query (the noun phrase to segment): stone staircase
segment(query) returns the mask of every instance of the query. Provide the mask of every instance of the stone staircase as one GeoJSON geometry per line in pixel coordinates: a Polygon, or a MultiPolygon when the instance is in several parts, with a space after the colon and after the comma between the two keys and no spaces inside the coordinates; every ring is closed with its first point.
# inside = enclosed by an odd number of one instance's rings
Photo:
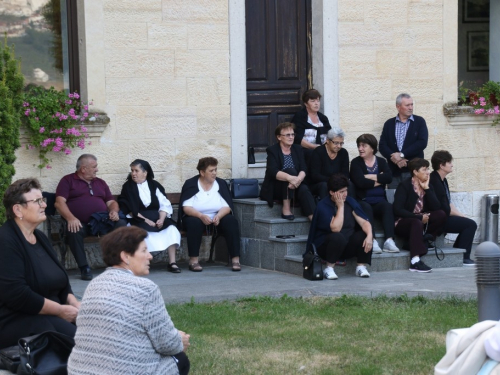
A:
{"type": "MultiPolygon", "coordinates": [[[[310,224],[306,217],[298,216],[299,207],[295,209],[296,219],[292,221],[281,219],[281,205],[276,205],[272,208],[268,207],[267,203],[258,199],[234,199],[235,214],[240,224],[242,244],[240,262],[244,265],[299,275],[302,275],[302,255],[305,251],[308,233],[310,224]],[[275,236],[293,234],[295,238],[282,239],[275,236]]],[[[409,269],[410,251],[402,250],[400,253],[391,253],[373,254],[372,259],[371,272],[409,269]]],[[[455,267],[461,267],[464,249],[456,249],[449,245],[444,244],[444,237],[440,237],[436,242],[438,248],[442,249],[445,255],[444,260],[439,261],[434,254],[434,250],[430,251],[423,261],[432,268],[455,267]]],[[[349,259],[345,267],[335,267],[336,273],[340,275],[348,273],[354,273],[356,264],[355,259],[349,259]]],[[[375,223],[374,233],[381,247],[384,241],[384,236],[379,223],[375,223]]],[[[216,260],[226,260],[227,255],[216,246],[216,260]]],[[[405,245],[400,239],[396,238],[396,242],[399,248],[404,249],[405,245]]]]}

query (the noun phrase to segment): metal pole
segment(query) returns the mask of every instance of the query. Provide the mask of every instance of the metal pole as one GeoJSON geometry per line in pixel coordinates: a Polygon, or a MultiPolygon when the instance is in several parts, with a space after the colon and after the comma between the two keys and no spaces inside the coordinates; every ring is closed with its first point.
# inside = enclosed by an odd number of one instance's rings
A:
{"type": "Polygon", "coordinates": [[[476,280],[478,291],[478,321],[491,320],[500,320],[500,248],[495,242],[487,241],[478,245],[475,254],[476,280]]]}

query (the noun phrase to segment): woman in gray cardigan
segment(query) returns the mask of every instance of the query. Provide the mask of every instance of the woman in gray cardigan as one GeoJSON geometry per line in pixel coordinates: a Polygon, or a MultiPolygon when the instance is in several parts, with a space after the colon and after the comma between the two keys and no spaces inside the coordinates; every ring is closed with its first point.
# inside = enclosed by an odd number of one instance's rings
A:
{"type": "Polygon", "coordinates": [[[101,243],[104,262],[109,266],[104,273],[92,280],[85,291],[77,320],[77,331],[75,337],[75,345],[68,361],[68,375],[99,374],[188,374],[190,362],[184,352],[189,345],[189,335],[176,329],[168,314],[158,286],[150,280],[139,277],[149,274],[149,264],[152,257],[148,250],[144,240],[147,236],[147,232],[139,227],[132,226],[119,228],[102,238],[101,243]]]}

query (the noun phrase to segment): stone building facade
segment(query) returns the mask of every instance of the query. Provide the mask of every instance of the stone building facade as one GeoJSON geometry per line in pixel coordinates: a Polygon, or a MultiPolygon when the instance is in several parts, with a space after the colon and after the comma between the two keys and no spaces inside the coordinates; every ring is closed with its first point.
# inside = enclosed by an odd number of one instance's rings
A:
{"type": "MultiPolygon", "coordinates": [[[[92,138],[92,145],[85,150],[98,156],[99,176],[108,182],[113,193],[117,193],[129,170],[128,164],[137,157],[148,160],[167,192],[179,192],[184,180],[194,175],[197,160],[205,155],[219,158],[219,177],[263,177],[263,164],[247,165],[245,33],[245,0],[78,0],[82,96],[94,102],[94,109],[106,113],[111,120],[106,129],[92,138]]],[[[459,207],[467,214],[479,220],[479,200],[485,191],[498,192],[500,166],[497,145],[499,136],[497,128],[468,121],[452,124],[443,112],[443,104],[457,100],[457,23],[458,5],[456,0],[312,0],[312,55],[313,85],[323,93],[322,110],[333,124],[341,126],[347,132],[346,147],[352,158],[357,155],[355,140],[359,134],[369,132],[379,137],[385,119],[395,116],[395,97],[401,92],[409,92],[415,100],[415,113],[426,118],[430,136],[425,154],[429,159],[435,149],[447,149],[455,156],[455,171],[449,178],[451,187],[459,201],[459,207]]],[[[16,177],[38,176],[46,190],[54,190],[61,176],[73,171],[78,153],[52,158],[51,169],[37,170],[34,152],[22,149],[17,152],[16,177]]]]}

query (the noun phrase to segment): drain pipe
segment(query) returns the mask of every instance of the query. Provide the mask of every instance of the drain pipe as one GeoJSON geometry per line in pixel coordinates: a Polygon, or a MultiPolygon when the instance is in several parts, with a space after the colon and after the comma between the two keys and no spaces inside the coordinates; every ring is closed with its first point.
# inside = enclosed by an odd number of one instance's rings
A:
{"type": "Polygon", "coordinates": [[[478,321],[491,320],[500,321],[500,248],[495,242],[487,241],[480,244],[475,251],[476,273],[476,280],[478,292],[478,321]]]}

